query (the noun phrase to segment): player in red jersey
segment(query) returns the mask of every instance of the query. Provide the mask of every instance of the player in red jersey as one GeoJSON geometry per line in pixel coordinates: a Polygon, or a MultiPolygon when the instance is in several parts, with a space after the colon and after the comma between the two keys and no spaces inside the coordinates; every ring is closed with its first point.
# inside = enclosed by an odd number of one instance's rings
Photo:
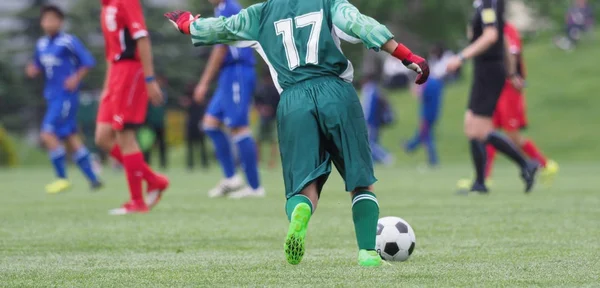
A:
{"type": "Polygon", "coordinates": [[[96,133],[96,143],[106,151],[110,151],[111,155],[124,166],[128,182],[131,199],[121,207],[110,211],[114,215],[120,215],[132,213],[144,213],[157,204],[169,183],[167,178],[152,171],[145,162],[136,139],[136,130],[145,122],[148,100],[155,105],[160,105],[164,100],[161,90],[155,78],[150,41],[139,0],[102,0],[101,24],[105,40],[106,51],[107,71],[102,94],[102,98],[98,113],[96,133]],[[143,181],[147,181],[147,194],[145,202],[142,190],[143,181]]]}
{"type": "MultiPolygon", "coordinates": [[[[521,148],[526,155],[540,163],[543,168],[542,176],[548,179],[552,178],[558,171],[558,164],[552,160],[548,160],[540,151],[536,146],[532,140],[525,138],[519,131],[527,126],[526,107],[523,91],[524,81],[526,75],[522,52],[522,45],[521,38],[517,29],[509,23],[505,23],[504,32],[508,46],[509,62],[509,77],[506,81],[501,95],[496,107],[493,117],[494,126],[499,129],[503,129],[506,135],[517,145],[521,148]]],[[[493,146],[487,145],[486,179],[490,177],[496,151],[493,146]]]]}

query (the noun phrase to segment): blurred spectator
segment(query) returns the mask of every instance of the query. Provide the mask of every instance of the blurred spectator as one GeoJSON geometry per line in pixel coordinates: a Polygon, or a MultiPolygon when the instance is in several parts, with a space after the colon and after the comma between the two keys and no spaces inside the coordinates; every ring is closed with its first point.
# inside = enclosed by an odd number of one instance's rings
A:
{"type": "Polygon", "coordinates": [[[566,36],[558,38],[555,42],[558,47],[564,50],[573,50],[584,32],[588,31],[592,28],[594,21],[593,9],[587,0],[574,0],[572,5],[566,13],[565,28],[566,36]]]}
{"type": "Polygon", "coordinates": [[[179,104],[187,110],[186,131],[186,144],[187,148],[186,157],[187,169],[194,170],[195,162],[194,152],[198,144],[200,148],[200,154],[201,164],[203,168],[208,169],[209,163],[207,148],[205,140],[205,135],[201,126],[202,124],[202,120],[206,107],[204,103],[208,103],[206,100],[202,105],[193,100],[193,95],[196,85],[195,81],[186,87],[185,95],[179,98],[179,104]]]}
{"type": "Polygon", "coordinates": [[[423,86],[415,87],[415,93],[420,103],[420,114],[419,126],[416,130],[415,136],[404,145],[406,153],[413,153],[422,143],[426,147],[428,158],[428,163],[430,167],[436,167],[439,163],[438,155],[435,142],[434,131],[440,113],[444,88],[444,79],[448,76],[446,73],[446,68],[448,61],[452,55],[446,51],[442,44],[437,44],[430,51],[428,61],[430,65],[430,75],[429,79],[423,86]]]}
{"type": "MultiPolygon", "coordinates": [[[[158,145],[160,164],[161,169],[167,169],[168,148],[166,142],[165,124],[164,123],[166,108],[166,101],[167,97],[166,91],[163,91],[165,98],[165,103],[159,106],[155,106],[149,103],[146,121],[146,125],[154,135],[152,146],[144,152],[144,157],[147,163],[151,164],[152,152],[158,145]]],[[[164,76],[160,76],[156,78],[161,87],[167,87],[167,81],[164,76]]]]}
{"type": "MultiPolygon", "coordinates": [[[[258,150],[261,151],[263,144],[268,143],[270,144],[270,158],[268,164],[272,169],[275,165],[278,152],[277,139],[275,136],[276,132],[276,112],[280,97],[279,93],[273,82],[270,73],[265,73],[259,86],[255,98],[255,105],[260,117],[260,126],[258,138],[258,150]]],[[[259,152],[259,158],[262,162],[261,154],[259,152]]]]}
{"type": "Polygon", "coordinates": [[[361,102],[365,116],[372,155],[374,162],[386,165],[392,165],[394,162],[394,157],[384,148],[379,143],[380,130],[385,126],[391,124],[394,120],[394,114],[389,103],[379,88],[379,83],[373,75],[368,75],[364,77],[362,88],[362,97],[361,102]]]}

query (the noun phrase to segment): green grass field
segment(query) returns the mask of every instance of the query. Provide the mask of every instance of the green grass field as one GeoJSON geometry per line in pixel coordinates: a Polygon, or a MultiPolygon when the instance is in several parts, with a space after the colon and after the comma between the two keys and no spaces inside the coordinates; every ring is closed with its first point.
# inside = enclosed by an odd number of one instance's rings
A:
{"type": "Polygon", "coordinates": [[[283,240],[287,230],[281,171],[263,171],[262,177],[269,196],[265,199],[237,201],[206,198],[206,192],[220,177],[216,168],[207,173],[182,171],[180,150],[173,153],[172,169],[168,171],[174,185],[152,214],[110,218],[106,211],[119,205],[127,198],[125,179],[121,174],[107,170],[103,175],[108,187],[95,194],[89,193],[85,182],[73,168],[74,189],[64,194],[51,196],[43,193],[43,186],[53,178],[49,166],[0,170],[0,287],[176,287],[189,286],[228,287],[232,286],[311,287],[528,287],[600,287],[600,203],[597,155],[600,139],[598,135],[600,92],[597,40],[585,42],[576,53],[567,54],[552,47],[547,39],[529,45],[526,50],[529,74],[527,95],[531,128],[528,132],[545,152],[561,164],[560,176],[551,188],[539,185],[531,195],[524,194],[515,168],[504,160],[498,161],[493,190],[490,196],[456,196],[454,190],[456,180],[472,174],[467,151],[467,142],[462,134],[462,122],[468,87],[466,82],[450,87],[445,99],[444,114],[437,132],[442,163],[440,170],[420,174],[414,166],[424,160],[422,154],[407,156],[401,153],[399,143],[413,134],[416,123],[416,102],[405,93],[391,96],[400,116],[399,124],[384,133],[384,142],[398,157],[398,167],[377,170],[381,216],[401,216],[414,227],[417,238],[416,250],[409,261],[375,269],[362,269],[356,263],[356,247],[350,210],[350,199],[342,190],[342,181],[335,175],[325,187],[322,201],[310,225],[306,258],[299,266],[287,265],[283,253],[283,240]]]}
{"type": "Polygon", "coordinates": [[[369,285],[373,287],[446,286],[510,287],[521,286],[597,286],[600,279],[600,230],[598,226],[600,199],[597,194],[597,182],[592,181],[600,171],[595,165],[564,164],[560,177],[550,189],[540,185],[532,195],[525,195],[512,166],[500,166],[496,174],[494,190],[490,196],[457,196],[453,191],[455,180],[470,173],[467,165],[448,166],[444,169],[423,174],[410,167],[379,170],[378,194],[381,205],[381,216],[400,216],[409,221],[416,231],[417,243],[415,252],[409,261],[375,269],[360,268],[356,263],[356,249],[348,195],[340,191],[341,181],[336,175],[328,184],[309,230],[307,254],[300,266],[286,264],[282,247],[287,229],[280,171],[267,171],[263,174],[269,194],[267,198],[236,201],[225,199],[208,199],[205,193],[219,175],[215,172],[205,174],[171,170],[173,185],[161,204],[150,214],[121,217],[107,216],[107,210],[121,204],[126,199],[125,182],[118,172],[107,171],[104,176],[108,185],[102,192],[89,194],[85,181],[72,169],[75,179],[74,190],[61,195],[46,195],[40,190],[52,176],[47,169],[4,171],[0,174],[1,191],[0,214],[0,286],[12,287],[31,286],[91,287],[210,286],[272,286],[359,287],[369,285]]]}

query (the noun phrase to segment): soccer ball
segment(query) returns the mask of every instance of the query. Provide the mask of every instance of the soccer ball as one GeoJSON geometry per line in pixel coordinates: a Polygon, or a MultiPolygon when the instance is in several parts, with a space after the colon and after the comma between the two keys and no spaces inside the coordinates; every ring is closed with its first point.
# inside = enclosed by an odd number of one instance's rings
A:
{"type": "Polygon", "coordinates": [[[406,261],[413,252],[416,244],[416,240],[414,232],[411,226],[404,220],[398,217],[385,217],[378,220],[376,242],[376,250],[385,261],[406,261]]]}

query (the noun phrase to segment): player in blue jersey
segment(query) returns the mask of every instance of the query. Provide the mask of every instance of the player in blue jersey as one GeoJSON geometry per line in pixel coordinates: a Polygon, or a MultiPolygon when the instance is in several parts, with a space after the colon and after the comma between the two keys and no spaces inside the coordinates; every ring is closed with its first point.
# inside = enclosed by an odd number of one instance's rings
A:
{"type": "Polygon", "coordinates": [[[441,44],[437,44],[431,49],[428,61],[431,73],[426,84],[416,88],[420,104],[420,116],[419,125],[412,139],[404,144],[405,153],[414,153],[422,144],[426,149],[428,160],[428,164],[430,168],[438,167],[439,161],[434,134],[435,129],[441,112],[442,100],[444,92],[444,80],[447,75],[446,69],[447,63],[451,56],[451,53],[445,52],[445,47],[441,44]]]}
{"type": "Polygon", "coordinates": [[[44,97],[47,103],[47,109],[41,128],[41,138],[47,149],[58,179],[46,186],[46,192],[53,194],[67,190],[71,185],[67,179],[65,159],[67,154],[63,142],[73,153],[73,159],[90,182],[93,190],[103,186],[92,168],[90,154],[77,134],[76,114],[79,105],[78,92],[81,81],[95,64],[95,60],[90,53],[77,38],[61,31],[65,15],[57,6],[45,6],[41,12],[40,22],[45,35],[38,40],[35,48],[34,59],[26,68],[26,72],[29,77],[33,78],[41,74],[45,77],[44,97]]]}
{"type": "Polygon", "coordinates": [[[393,114],[386,99],[378,85],[378,83],[373,75],[366,75],[364,84],[362,86],[362,98],[361,100],[365,117],[367,124],[367,129],[369,137],[369,143],[371,150],[372,157],[374,162],[383,164],[389,166],[394,163],[394,158],[380,143],[380,130],[384,126],[393,122],[393,114]]]}
{"type": "MultiPolygon", "coordinates": [[[[214,78],[218,78],[218,86],[211,100],[203,120],[203,127],[206,133],[212,140],[225,177],[219,182],[217,186],[209,191],[209,197],[221,197],[227,195],[231,198],[258,197],[264,196],[265,192],[260,183],[257,167],[258,163],[256,145],[249,127],[249,113],[256,84],[256,77],[254,67],[256,62],[251,48],[239,48],[223,45],[217,45],[213,50],[203,75],[194,92],[194,97],[197,102],[203,102],[211,84],[214,78]],[[240,177],[236,175],[234,158],[230,141],[237,146],[238,153],[249,187],[244,187],[243,182],[240,177]],[[230,129],[231,135],[227,134],[224,130],[224,126],[230,129]]],[[[242,7],[234,0],[209,0],[215,7],[215,17],[221,16],[228,17],[239,13],[242,7]]]]}

